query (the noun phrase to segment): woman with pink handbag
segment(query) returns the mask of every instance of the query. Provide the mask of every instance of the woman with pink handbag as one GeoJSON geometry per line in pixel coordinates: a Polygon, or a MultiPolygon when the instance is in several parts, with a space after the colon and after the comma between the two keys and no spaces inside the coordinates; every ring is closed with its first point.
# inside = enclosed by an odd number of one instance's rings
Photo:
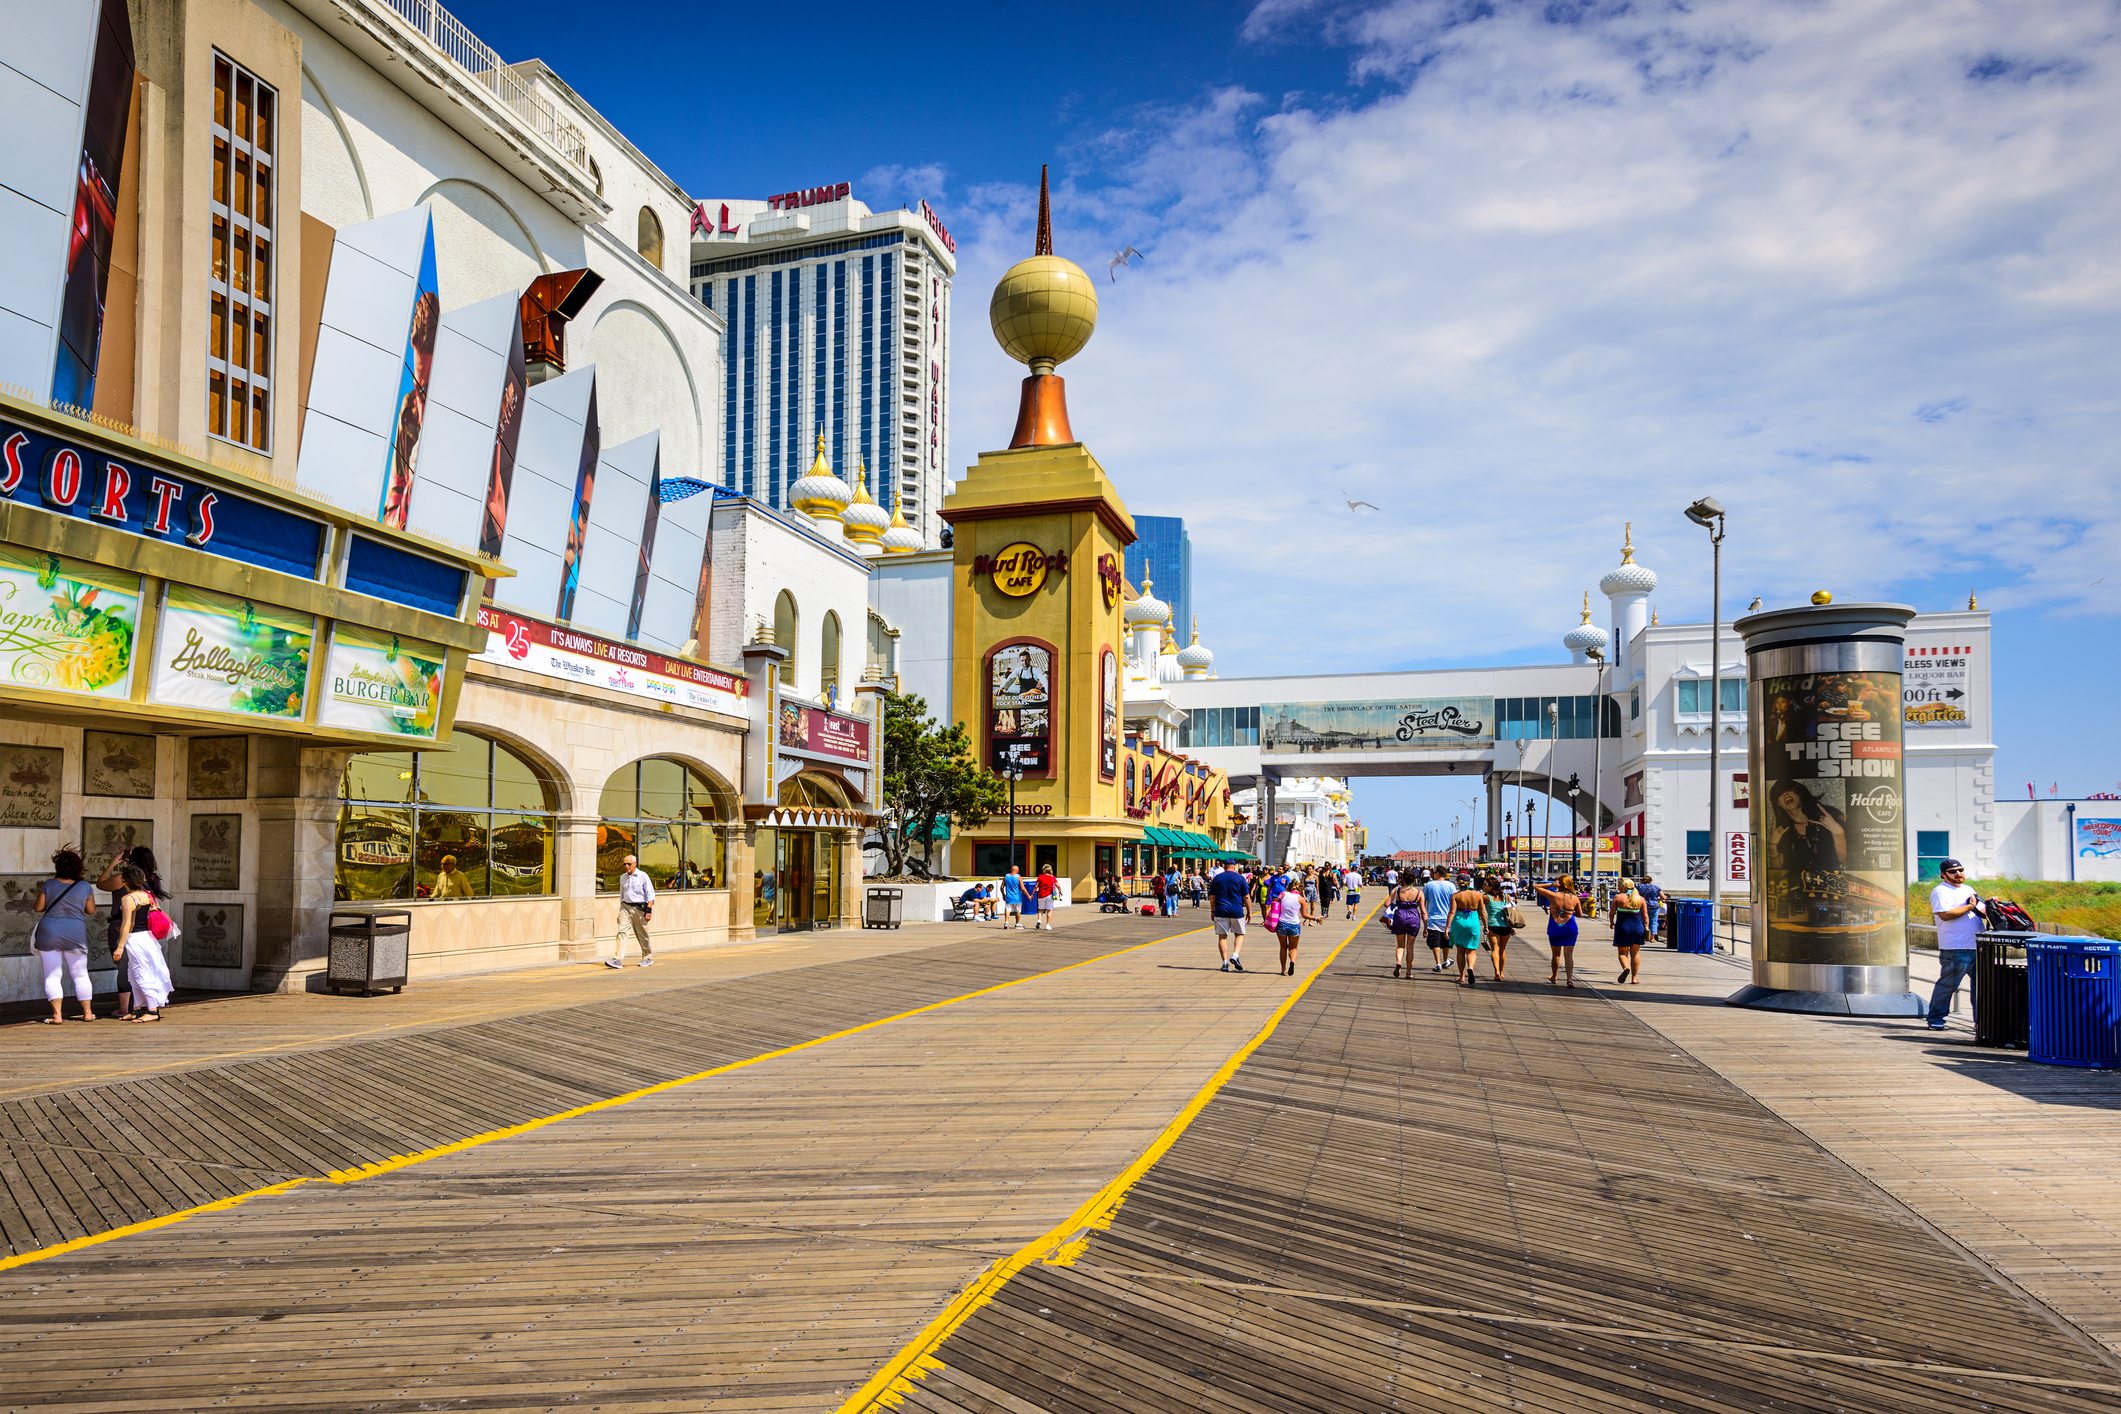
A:
{"type": "Polygon", "coordinates": [[[116,901],[121,920],[119,945],[113,952],[114,960],[125,965],[139,1010],[129,1019],[138,1023],[157,1023],[174,987],[162,945],[176,930],[149,887],[147,876],[137,865],[127,863],[119,871],[127,890],[116,901]]]}

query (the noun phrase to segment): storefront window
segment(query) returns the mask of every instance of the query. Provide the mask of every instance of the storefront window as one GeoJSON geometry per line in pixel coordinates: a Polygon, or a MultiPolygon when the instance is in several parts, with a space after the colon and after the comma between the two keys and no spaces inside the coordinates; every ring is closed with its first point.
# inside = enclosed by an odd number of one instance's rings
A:
{"type": "Polygon", "coordinates": [[[351,757],[342,777],[334,892],[336,900],[463,899],[552,894],[556,791],[529,761],[503,745],[473,732],[458,730],[451,750],[365,753],[351,757]]]}
{"type": "Polygon", "coordinates": [[[650,757],[622,768],[607,781],[600,799],[597,857],[598,889],[603,892],[616,892],[625,856],[632,855],[657,889],[726,888],[723,832],[711,822],[721,818],[708,779],[677,761],[650,757]]]}

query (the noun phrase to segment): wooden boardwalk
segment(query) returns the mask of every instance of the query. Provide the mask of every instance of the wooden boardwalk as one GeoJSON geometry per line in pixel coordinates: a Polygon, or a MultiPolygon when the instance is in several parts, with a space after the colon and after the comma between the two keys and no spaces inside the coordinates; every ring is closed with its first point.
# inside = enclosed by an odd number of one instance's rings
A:
{"type": "Polygon", "coordinates": [[[927,1411],[1133,1410],[1328,1411],[1520,1409],[1572,1414],[1593,1410],[2077,1411],[2121,1409],[2121,1365],[1769,1111],[1589,989],[1558,994],[1539,981],[1462,989],[1428,973],[1393,982],[1368,941],[1329,970],[1125,1199],[1109,1227],[1027,1265],[950,1332],[917,1375],[886,1390],[886,1403],[927,1411]]]}

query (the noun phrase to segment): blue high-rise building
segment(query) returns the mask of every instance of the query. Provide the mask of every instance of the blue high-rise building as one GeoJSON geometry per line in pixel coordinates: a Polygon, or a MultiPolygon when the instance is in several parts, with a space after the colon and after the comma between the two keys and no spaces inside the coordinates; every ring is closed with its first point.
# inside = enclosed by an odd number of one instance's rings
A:
{"type": "Polygon", "coordinates": [[[1174,636],[1182,649],[1189,641],[1193,611],[1190,591],[1191,573],[1190,542],[1182,517],[1135,515],[1134,524],[1139,538],[1126,550],[1125,575],[1139,589],[1145,574],[1155,579],[1155,596],[1172,607],[1174,636]]]}

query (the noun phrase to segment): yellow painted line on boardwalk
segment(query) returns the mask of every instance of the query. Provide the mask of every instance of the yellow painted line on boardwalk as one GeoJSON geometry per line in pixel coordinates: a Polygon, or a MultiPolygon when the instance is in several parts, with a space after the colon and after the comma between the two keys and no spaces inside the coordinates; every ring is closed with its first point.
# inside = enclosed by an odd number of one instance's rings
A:
{"type": "Polygon", "coordinates": [[[735,1062],[450,1143],[348,1169],[284,1181],[180,1211],[0,1259],[0,1271],[165,1227],[207,1214],[228,1210],[254,1199],[278,1195],[315,1181],[348,1184],[528,1133],[562,1121],[610,1109],[712,1077],[719,1076],[977,998],[1207,931],[1196,928],[936,1002],[735,1062]]]}
{"type": "Polygon", "coordinates": [[[1230,1056],[1141,1155],[1055,1228],[987,1268],[845,1403],[836,1414],[857,1414],[876,1407],[896,1408],[928,1372],[944,1367],[934,1352],[979,1309],[990,1302],[1014,1276],[1035,1262],[1060,1266],[1071,1265],[1086,1248],[1093,1232],[1109,1228],[1133,1186],[1160,1160],[1249,1056],[1268,1039],[1317,977],[1350,945],[1383,905],[1374,905],[1341,942],[1316,965],[1244,1046],[1230,1056]]]}

